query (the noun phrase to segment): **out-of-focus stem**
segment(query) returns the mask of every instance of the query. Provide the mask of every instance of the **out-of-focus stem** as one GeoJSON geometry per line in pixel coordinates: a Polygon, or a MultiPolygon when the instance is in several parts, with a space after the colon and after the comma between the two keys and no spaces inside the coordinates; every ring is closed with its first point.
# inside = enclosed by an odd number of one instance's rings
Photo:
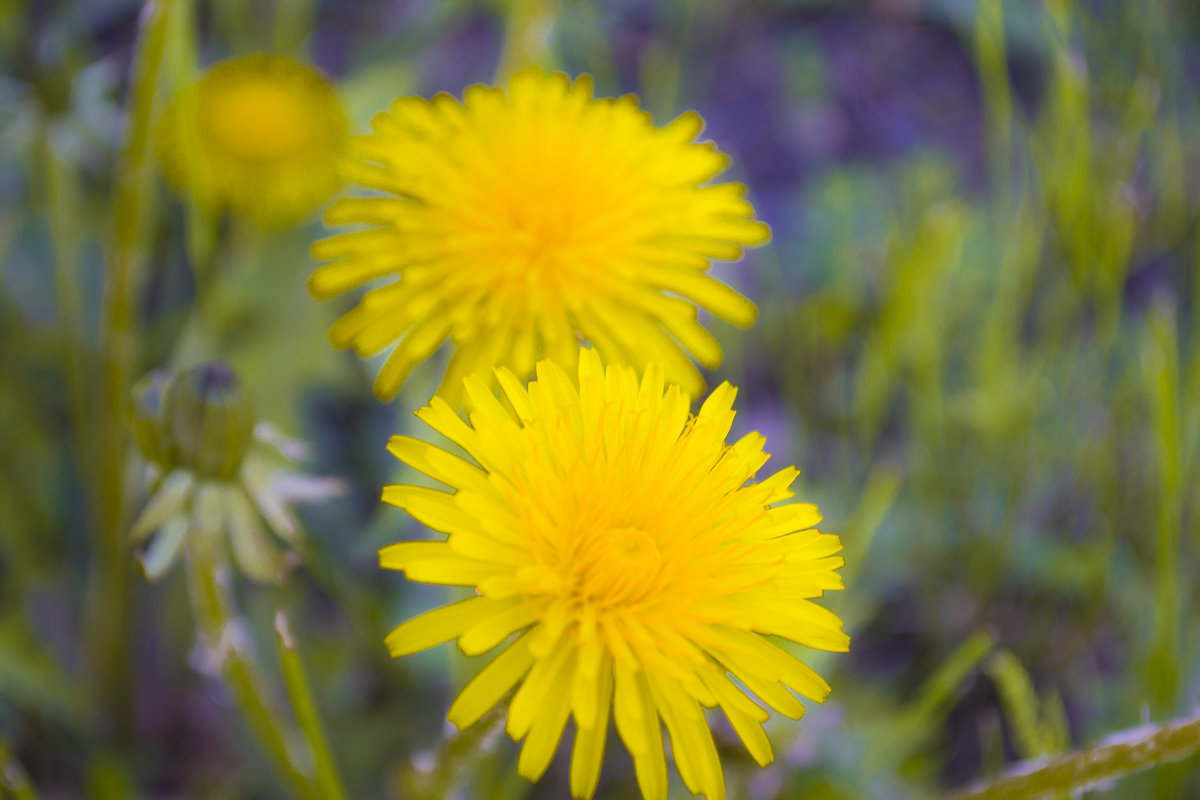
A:
{"type": "Polygon", "coordinates": [[[553,42],[558,12],[558,0],[509,0],[508,21],[504,43],[497,75],[498,81],[505,81],[514,74],[530,66],[554,67],[553,42]]]}
{"type": "Polygon", "coordinates": [[[8,742],[0,739],[0,797],[8,797],[10,792],[14,800],[39,800],[39,795],[24,769],[13,757],[8,742]]]}
{"type": "Polygon", "coordinates": [[[300,727],[313,753],[316,782],[320,796],[326,800],[344,800],[346,795],[323,729],[306,672],[285,614],[281,611],[276,614],[275,626],[278,651],[286,686],[300,727]]]}
{"type": "MultiPolygon", "coordinates": [[[[256,265],[263,243],[263,234],[245,220],[232,218],[229,235],[222,242],[216,243],[203,259],[193,260],[194,296],[190,314],[176,343],[170,359],[172,367],[184,368],[210,357],[212,353],[222,351],[224,343],[220,334],[227,304],[233,304],[228,280],[223,280],[223,275],[231,275],[244,267],[256,265]]],[[[192,224],[204,224],[197,219],[192,224]]]]}
{"type": "Polygon", "coordinates": [[[129,439],[121,416],[137,363],[138,341],[137,305],[146,272],[145,226],[154,102],[173,0],[148,0],[144,7],[130,87],[126,133],[114,180],[111,233],[108,245],[100,340],[99,386],[94,397],[95,409],[90,438],[88,478],[92,508],[92,556],[85,640],[92,694],[101,731],[123,741],[131,734],[130,692],[133,571],[124,532],[124,480],[129,439]]]}
{"type": "Polygon", "coordinates": [[[217,565],[205,546],[193,546],[188,553],[189,580],[196,623],[212,653],[220,660],[220,671],[247,726],[268,757],[272,765],[295,797],[319,799],[326,797],[318,789],[314,781],[295,761],[289,742],[292,737],[291,726],[268,700],[269,694],[257,673],[257,667],[244,653],[239,625],[226,590],[218,578],[217,565]]]}
{"type": "Polygon", "coordinates": [[[1032,800],[1080,790],[1161,764],[1200,754],[1200,716],[1160,726],[1144,726],[1112,736],[1097,746],[1079,751],[1049,762],[1024,762],[1017,765],[1005,775],[951,796],[950,800],[1032,800]]]}
{"type": "Polygon", "coordinates": [[[273,51],[281,55],[302,56],[306,39],[316,26],[317,3],[313,0],[287,0],[275,3],[273,8],[272,31],[272,43],[273,51]]]}
{"type": "MultiPolygon", "coordinates": [[[[85,433],[88,407],[86,394],[83,319],[83,306],[79,284],[78,265],[81,241],[77,232],[80,201],[78,181],[73,168],[54,148],[52,126],[43,127],[41,147],[46,194],[47,217],[55,251],[55,277],[57,320],[63,353],[63,363],[68,388],[72,431],[79,446],[85,433]]],[[[86,451],[80,446],[77,457],[86,457],[86,451]]]]}
{"type": "Polygon", "coordinates": [[[1180,635],[1182,616],[1179,561],[1183,510],[1183,495],[1179,393],[1179,361],[1174,308],[1160,303],[1148,316],[1148,329],[1142,355],[1146,386],[1151,413],[1154,453],[1157,460],[1159,492],[1155,584],[1156,596],[1152,642],[1146,676],[1152,711],[1162,715],[1175,705],[1180,681],[1180,635]]]}
{"type": "Polygon", "coordinates": [[[992,175],[1003,207],[1007,207],[1012,198],[1011,166],[1013,109],[1008,74],[1003,5],[1001,0],[982,0],[977,6],[974,35],[975,54],[978,66],[988,118],[987,133],[987,145],[992,175]]]}
{"type": "Polygon", "coordinates": [[[502,701],[474,724],[445,738],[427,759],[415,759],[412,765],[398,776],[397,787],[398,796],[423,800],[438,800],[450,796],[461,777],[471,773],[470,767],[481,759],[487,749],[486,744],[501,728],[506,716],[509,701],[502,701]]]}
{"type": "MultiPolygon", "coordinates": [[[[1189,350],[1191,354],[1185,373],[1181,378],[1184,382],[1181,400],[1184,409],[1200,408],[1200,324],[1192,324],[1189,350]]],[[[1188,413],[1181,422],[1183,429],[1182,475],[1187,479],[1191,479],[1200,474],[1200,415],[1188,413]]],[[[1195,280],[1193,287],[1193,309],[1200,308],[1200,280],[1195,280]]],[[[1200,275],[1200,237],[1198,235],[1195,246],[1196,258],[1194,274],[1200,275]]]]}

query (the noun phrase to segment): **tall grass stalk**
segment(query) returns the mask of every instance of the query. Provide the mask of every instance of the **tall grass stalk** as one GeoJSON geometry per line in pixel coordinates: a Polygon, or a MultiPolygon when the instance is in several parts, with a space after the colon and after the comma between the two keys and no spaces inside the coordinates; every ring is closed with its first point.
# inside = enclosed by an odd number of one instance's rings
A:
{"type": "Polygon", "coordinates": [[[138,362],[138,302],[147,272],[146,225],[151,165],[150,144],[154,108],[173,0],[148,0],[143,9],[130,86],[126,129],[114,180],[100,338],[99,389],[96,393],[87,468],[90,499],[93,507],[92,556],[85,637],[92,693],[101,729],[113,733],[119,741],[128,741],[132,725],[131,701],[133,585],[133,571],[125,534],[126,510],[124,506],[128,438],[122,415],[138,362]]]}

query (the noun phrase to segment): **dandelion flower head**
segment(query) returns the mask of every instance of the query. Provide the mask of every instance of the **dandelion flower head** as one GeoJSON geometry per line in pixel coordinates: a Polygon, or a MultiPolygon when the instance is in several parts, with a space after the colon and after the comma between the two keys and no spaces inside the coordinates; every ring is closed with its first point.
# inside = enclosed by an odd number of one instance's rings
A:
{"type": "Polygon", "coordinates": [[[455,405],[465,376],[505,365],[524,380],[543,356],[573,369],[581,338],[592,343],[608,361],[644,367],[650,360],[662,362],[668,378],[696,395],[705,385],[688,352],[704,367],[716,367],[724,357],[718,342],[697,320],[697,305],[741,327],[753,323],[757,312],[752,302],[709,274],[711,261],[740,259],[743,247],[767,242],[770,229],[755,218],[743,184],[712,182],[730,162],[712,143],[696,141],[704,125],[698,113],[689,112],[658,128],[633,96],[596,100],[589,75],[574,79],[534,68],[515,75],[506,87],[469,86],[460,100],[443,93],[431,99],[402,97],[373,119],[373,133],[355,140],[348,178],[377,192],[378,196],[340,199],[325,216],[328,224],[360,226],[314,244],[314,259],[330,262],[311,275],[309,289],[321,301],[378,279],[385,279],[330,328],[330,343],[369,356],[395,345],[376,379],[375,392],[383,400],[393,397],[414,367],[450,340],[454,351],[438,394],[455,405]]]}
{"type": "Polygon", "coordinates": [[[837,616],[815,602],[826,590],[842,589],[840,539],[814,530],[821,516],[811,503],[782,504],[798,471],[790,466],[757,483],[751,479],[767,459],[762,436],[753,432],[727,446],[735,388],[722,383],[693,417],[680,386],[665,387],[662,367],[652,363],[640,382],[631,366],[603,365],[593,349],[578,353],[578,384],[554,362],[540,361],[527,388],[508,368],[495,371],[505,399],[498,399],[480,375],[466,380],[469,424],[439,397],[417,415],[466,451],[474,463],[412,437],[396,436],[388,447],[396,457],[454,491],[392,484],[382,496],[447,539],[403,542],[380,550],[381,565],[424,583],[472,587],[477,595],[412,618],[391,632],[386,643],[396,657],[454,640],[467,656],[502,648],[456,698],[447,716],[459,729],[471,725],[515,687],[505,724],[508,734],[523,742],[517,772],[534,781],[546,771],[570,718],[575,722],[569,784],[575,797],[591,797],[597,786],[610,715],[632,759],[645,798],[666,798],[668,775],[661,725],[665,725],[678,771],[689,790],[715,800],[725,795],[724,777],[705,709],[719,708],[760,766],[774,759],[763,725],[769,712],[745,691],[788,718],[799,719],[806,709],[793,692],[821,703],[830,686],[791,652],[789,642],[821,650],[846,651],[849,641],[837,616]]]}
{"type": "Polygon", "coordinates": [[[171,184],[209,212],[224,210],[250,218],[263,228],[291,224],[328,199],[340,185],[342,163],[349,138],[349,122],[333,84],[313,67],[284,57],[258,54],[234,58],[212,66],[178,96],[165,113],[159,132],[159,148],[165,176],[171,184]]]}

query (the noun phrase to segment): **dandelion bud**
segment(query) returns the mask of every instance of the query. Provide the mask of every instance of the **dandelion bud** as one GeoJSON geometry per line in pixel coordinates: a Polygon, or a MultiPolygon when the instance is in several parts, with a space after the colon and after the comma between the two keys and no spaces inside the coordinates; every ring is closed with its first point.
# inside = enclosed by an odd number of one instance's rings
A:
{"type": "Polygon", "coordinates": [[[134,441],[139,451],[148,461],[162,465],[166,465],[170,459],[163,428],[162,408],[164,396],[171,379],[171,374],[164,370],[154,370],[143,377],[134,385],[127,409],[127,417],[134,441]]]}
{"type": "Polygon", "coordinates": [[[218,360],[178,374],[166,390],[163,415],[175,463],[193,470],[201,478],[231,479],[237,475],[246,452],[253,439],[254,417],[253,407],[237,376],[229,366],[218,360]]]}

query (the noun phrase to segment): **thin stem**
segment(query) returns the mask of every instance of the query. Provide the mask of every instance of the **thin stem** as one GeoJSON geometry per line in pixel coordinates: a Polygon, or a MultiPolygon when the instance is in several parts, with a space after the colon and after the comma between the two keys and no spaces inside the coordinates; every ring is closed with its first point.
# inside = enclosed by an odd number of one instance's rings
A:
{"type": "Polygon", "coordinates": [[[950,796],[947,800],[1028,800],[1084,790],[1102,783],[1165,763],[1182,759],[1200,753],[1200,716],[1160,726],[1143,726],[1111,736],[1102,743],[1049,762],[1038,760],[1020,763],[1003,776],[950,796]]]}
{"type": "Polygon", "coordinates": [[[499,81],[505,81],[514,74],[530,66],[550,68],[555,65],[553,42],[558,12],[558,0],[510,0],[506,33],[497,76],[499,81]]]}
{"type": "Polygon", "coordinates": [[[1152,445],[1158,468],[1157,478],[1160,489],[1157,519],[1157,545],[1155,579],[1156,597],[1153,634],[1146,674],[1152,710],[1160,714],[1173,706],[1178,692],[1180,677],[1180,632],[1182,619],[1179,563],[1183,508],[1181,461],[1178,353],[1174,309],[1161,304],[1152,309],[1148,317],[1148,329],[1142,354],[1153,435],[1152,445]]]}
{"type": "Polygon", "coordinates": [[[304,665],[299,653],[286,615],[279,610],[275,622],[277,647],[287,689],[300,727],[308,742],[314,757],[316,781],[320,796],[328,800],[343,800],[346,796],[339,773],[327,742],[304,665]]]}
{"type": "Polygon", "coordinates": [[[55,149],[53,125],[47,123],[42,130],[41,152],[46,194],[47,213],[54,251],[57,322],[63,350],[63,361],[68,389],[72,433],[79,448],[78,457],[86,457],[82,438],[85,434],[88,409],[86,390],[86,363],[83,303],[79,284],[78,261],[81,248],[81,238],[78,234],[81,199],[76,167],[55,149]]]}
{"type": "Polygon", "coordinates": [[[277,708],[268,702],[269,693],[262,683],[255,664],[242,649],[246,647],[240,631],[242,623],[234,614],[228,592],[219,579],[217,563],[203,543],[190,548],[188,556],[189,580],[197,625],[211,651],[220,659],[220,671],[247,726],[266,754],[279,775],[291,788],[295,796],[315,800],[323,797],[310,775],[298,766],[289,747],[289,739],[294,737],[290,725],[277,708]]]}
{"type": "Polygon", "coordinates": [[[272,50],[278,54],[303,57],[307,38],[316,27],[317,3],[313,0],[276,0],[272,8],[272,50]]]}
{"type": "Polygon", "coordinates": [[[470,768],[489,749],[488,742],[502,729],[510,700],[504,700],[489,711],[476,723],[443,739],[434,752],[421,754],[414,758],[411,767],[400,774],[397,789],[400,797],[434,800],[451,796],[461,776],[472,773],[470,768]]]}
{"type": "Polygon", "coordinates": [[[1001,208],[1008,209],[1012,199],[1012,151],[1013,105],[1009,78],[1003,4],[1001,0],[982,0],[977,6],[974,30],[974,49],[988,117],[987,144],[991,176],[997,188],[1001,208]]]}
{"type": "Polygon", "coordinates": [[[250,221],[232,216],[227,234],[208,251],[206,259],[193,261],[194,293],[191,311],[172,353],[171,362],[175,367],[182,368],[215,355],[222,356],[231,343],[229,322],[235,315],[229,311],[245,301],[238,301],[235,288],[238,274],[257,267],[261,262],[265,245],[264,235],[250,221]]]}
{"type": "Polygon", "coordinates": [[[136,310],[146,272],[145,225],[150,164],[150,142],[155,98],[173,0],[150,0],[145,4],[131,82],[127,127],[114,182],[111,234],[108,249],[101,329],[101,379],[90,438],[88,480],[93,511],[93,545],[85,642],[93,697],[101,730],[123,740],[131,737],[132,608],[133,576],[124,527],[126,518],[124,479],[129,440],[122,416],[137,362],[139,325],[136,310]]]}
{"type": "Polygon", "coordinates": [[[0,797],[8,797],[10,792],[14,800],[39,800],[39,794],[22,766],[13,756],[8,742],[0,739],[0,797]]]}

